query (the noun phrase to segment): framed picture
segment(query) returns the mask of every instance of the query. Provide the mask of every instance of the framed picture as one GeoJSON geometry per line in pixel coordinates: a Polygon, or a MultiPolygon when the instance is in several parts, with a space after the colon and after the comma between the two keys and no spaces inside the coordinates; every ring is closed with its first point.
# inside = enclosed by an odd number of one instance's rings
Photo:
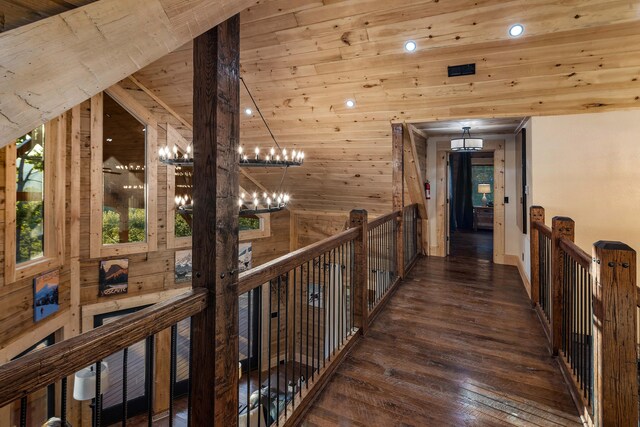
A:
{"type": "Polygon", "coordinates": [[[238,260],[239,266],[239,272],[243,272],[252,268],[252,243],[240,243],[239,248],[239,256],[238,260]]]}
{"type": "Polygon", "coordinates": [[[192,281],[192,250],[181,250],[175,252],[175,266],[174,275],[175,283],[188,282],[192,281]]]}
{"type": "Polygon", "coordinates": [[[117,259],[115,260],[104,260],[100,262],[99,273],[99,296],[107,296],[127,293],[128,289],[128,259],[117,259]]]}
{"type": "Polygon", "coordinates": [[[57,269],[43,274],[34,278],[34,321],[37,322],[55,313],[59,310],[59,298],[58,294],[59,282],[59,273],[57,269]]]}

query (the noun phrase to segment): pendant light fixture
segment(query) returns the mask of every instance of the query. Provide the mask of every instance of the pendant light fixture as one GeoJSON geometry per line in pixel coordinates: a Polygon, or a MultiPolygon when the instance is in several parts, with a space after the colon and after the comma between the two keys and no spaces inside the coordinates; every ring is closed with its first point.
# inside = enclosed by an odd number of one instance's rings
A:
{"type": "MultiPolygon", "coordinates": [[[[278,191],[274,192],[260,191],[247,194],[243,190],[238,200],[239,215],[252,215],[276,212],[286,208],[290,200],[290,195],[281,191],[288,167],[302,165],[305,157],[304,152],[300,150],[294,150],[290,152],[280,147],[276,139],[242,77],[239,77],[245,88],[275,145],[267,153],[261,153],[259,148],[255,148],[251,154],[246,153],[241,145],[237,148],[240,155],[240,167],[280,167],[284,168],[278,191]]],[[[183,153],[175,146],[171,149],[167,146],[159,150],[159,159],[162,163],[173,166],[178,170],[182,167],[193,167],[194,163],[192,146],[188,145],[183,153]]],[[[177,195],[175,199],[176,209],[178,213],[185,215],[193,215],[193,199],[187,195],[181,196],[177,195]]],[[[245,108],[245,114],[249,115],[253,114],[252,108],[245,108]]]]}
{"type": "Polygon", "coordinates": [[[480,151],[483,147],[483,138],[472,138],[470,134],[470,127],[466,126],[462,128],[463,130],[462,136],[459,138],[455,138],[451,139],[451,150],[461,152],[480,151]]]}

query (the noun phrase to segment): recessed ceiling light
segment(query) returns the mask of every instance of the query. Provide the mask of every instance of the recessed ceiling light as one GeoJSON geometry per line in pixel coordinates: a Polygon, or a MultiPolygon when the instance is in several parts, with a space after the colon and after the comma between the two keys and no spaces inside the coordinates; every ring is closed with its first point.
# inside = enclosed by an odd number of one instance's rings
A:
{"type": "Polygon", "coordinates": [[[253,113],[252,109],[250,108],[246,108],[245,110],[245,114],[248,115],[252,115],[253,113]]]}
{"type": "Polygon", "coordinates": [[[345,104],[347,107],[348,108],[354,108],[355,106],[355,101],[351,99],[348,99],[345,103],[345,104]]]}
{"type": "Polygon", "coordinates": [[[517,37],[521,36],[524,32],[524,26],[521,24],[515,24],[509,28],[509,35],[512,37],[517,37]]]}
{"type": "Polygon", "coordinates": [[[412,52],[416,50],[417,46],[416,42],[411,40],[405,42],[404,47],[405,51],[410,52],[412,52]]]}

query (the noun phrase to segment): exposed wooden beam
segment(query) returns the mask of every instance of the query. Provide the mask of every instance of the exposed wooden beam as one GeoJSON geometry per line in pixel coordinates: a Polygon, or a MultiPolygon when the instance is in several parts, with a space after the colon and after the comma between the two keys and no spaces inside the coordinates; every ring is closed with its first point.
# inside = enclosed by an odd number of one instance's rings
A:
{"type": "Polygon", "coordinates": [[[404,145],[404,164],[405,182],[408,187],[409,193],[412,203],[417,203],[418,207],[421,225],[421,231],[420,236],[422,251],[426,256],[429,252],[429,227],[427,201],[424,194],[423,185],[423,175],[421,170],[416,147],[414,133],[424,138],[426,143],[426,133],[422,132],[415,132],[417,130],[413,125],[406,125],[403,139],[404,145]]]}
{"type": "Polygon", "coordinates": [[[404,167],[405,181],[408,187],[410,199],[412,203],[417,203],[421,219],[428,219],[426,200],[424,196],[422,175],[417,153],[414,136],[411,126],[405,126],[403,137],[404,161],[404,167]]]}
{"type": "Polygon", "coordinates": [[[5,146],[20,136],[132,74],[136,71],[174,50],[233,15],[256,3],[256,0],[140,0],[133,2],[129,0],[111,0],[95,2],[0,34],[0,51],[2,55],[0,91],[0,147],[5,146]]]}
{"type": "Polygon", "coordinates": [[[159,97],[151,90],[132,75],[128,77],[131,82],[143,91],[159,105],[163,108],[170,114],[184,125],[188,129],[192,131],[194,126],[179,114],[159,97]]]}
{"type": "Polygon", "coordinates": [[[238,217],[237,204],[239,184],[239,103],[239,14],[194,39],[194,89],[193,94],[194,136],[194,193],[193,250],[193,287],[209,289],[209,308],[193,317],[192,322],[191,398],[190,405],[191,425],[203,425],[229,426],[237,424],[238,398],[237,388],[238,382],[238,217]]]}

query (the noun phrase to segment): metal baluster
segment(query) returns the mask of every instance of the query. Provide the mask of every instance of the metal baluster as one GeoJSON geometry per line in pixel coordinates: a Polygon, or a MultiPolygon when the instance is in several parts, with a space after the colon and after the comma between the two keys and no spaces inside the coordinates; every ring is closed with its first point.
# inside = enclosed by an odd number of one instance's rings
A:
{"type": "Polygon", "coordinates": [[[170,373],[169,396],[169,427],[173,427],[174,417],[174,404],[175,388],[176,376],[177,354],[177,324],[171,325],[170,359],[170,373]]]}
{"type": "Polygon", "coordinates": [[[149,359],[149,372],[147,388],[148,392],[147,398],[148,410],[148,426],[151,427],[153,422],[153,403],[154,387],[154,383],[153,379],[155,375],[154,368],[154,352],[155,354],[154,346],[155,348],[154,335],[147,337],[149,353],[148,361],[149,359]]]}
{"type": "Polygon", "coordinates": [[[315,301],[315,296],[317,295],[316,288],[316,262],[315,257],[312,264],[312,275],[313,281],[312,286],[314,299],[313,297],[313,303],[310,307],[312,311],[312,356],[311,360],[312,364],[312,373],[311,375],[312,381],[315,377],[315,370],[316,366],[315,361],[315,342],[316,334],[315,336],[316,324],[315,316],[316,312],[315,301]]]}
{"type": "Polygon", "coordinates": [[[321,260],[320,256],[318,256],[318,260],[317,279],[315,282],[318,288],[318,295],[317,326],[317,330],[316,339],[317,341],[315,349],[314,357],[317,363],[317,371],[319,375],[321,362],[320,353],[321,327],[321,320],[322,310],[323,310],[320,306],[323,302],[321,298],[321,291],[320,287],[321,275],[321,270],[320,266],[321,260]]]}
{"type": "Polygon", "coordinates": [[[309,370],[309,303],[310,299],[309,297],[310,273],[310,269],[309,262],[307,262],[306,275],[306,290],[305,294],[307,295],[307,303],[303,306],[306,307],[306,324],[305,343],[306,365],[305,370],[306,374],[305,377],[307,381],[306,385],[308,390],[309,370]]]}
{"type": "Polygon", "coordinates": [[[128,348],[123,348],[123,370],[122,393],[122,425],[126,427],[128,415],[128,354],[128,348]]]}
{"type": "MultiPolygon", "coordinates": [[[[246,426],[248,427],[251,425],[250,420],[250,415],[251,411],[250,404],[250,382],[251,363],[252,357],[251,351],[253,347],[252,342],[252,338],[251,333],[253,328],[252,327],[251,308],[253,293],[255,291],[250,291],[245,294],[247,299],[247,339],[248,337],[247,346],[247,363],[245,364],[246,368],[246,415],[247,413],[246,422],[246,426]]],[[[238,416],[240,415],[238,412],[238,416]]]]}
{"type": "Polygon", "coordinates": [[[297,276],[296,272],[298,267],[295,267],[293,271],[293,307],[293,320],[292,324],[293,330],[292,353],[293,359],[292,370],[293,374],[292,376],[292,380],[295,384],[292,393],[292,406],[295,406],[295,397],[297,389],[297,382],[295,373],[296,371],[296,337],[297,339],[296,330],[296,280],[297,276]]]}
{"type": "MultiPolygon", "coordinates": [[[[289,340],[288,328],[289,318],[288,314],[289,302],[289,277],[290,272],[287,272],[285,284],[285,351],[285,363],[284,367],[285,371],[285,403],[286,401],[286,397],[289,393],[288,390],[288,368],[289,364],[288,360],[289,340]]],[[[285,416],[287,413],[287,408],[288,404],[285,404],[285,416]]]]}
{"type": "Polygon", "coordinates": [[[322,293],[322,323],[319,324],[322,326],[322,349],[319,345],[319,352],[324,368],[326,365],[326,359],[325,354],[327,346],[327,307],[328,296],[327,277],[327,273],[326,252],[321,256],[323,257],[322,282],[324,291],[322,293]]]}
{"type": "Polygon", "coordinates": [[[65,427],[67,422],[67,384],[68,380],[65,376],[61,381],[61,406],[60,410],[61,416],[61,426],[65,427]]]}
{"type": "MultiPolygon", "coordinates": [[[[258,403],[258,416],[257,425],[260,426],[261,425],[261,421],[263,409],[262,404],[262,379],[261,375],[262,371],[262,357],[263,353],[262,344],[263,329],[262,326],[263,312],[262,307],[263,285],[255,289],[259,292],[258,297],[258,311],[257,315],[258,329],[257,327],[258,335],[258,353],[257,351],[258,359],[258,364],[257,368],[258,374],[258,382],[257,384],[259,396],[258,403]]],[[[246,381],[250,382],[250,374],[246,381]]],[[[270,326],[270,320],[269,323],[270,326]]]]}
{"type": "Polygon", "coordinates": [[[96,364],[96,370],[95,393],[95,427],[100,427],[101,425],[102,400],[101,395],[101,368],[102,360],[98,360],[96,364]]]}
{"type": "MultiPolygon", "coordinates": [[[[268,388],[267,392],[270,397],[271,385],[271,363],[272,333],[272,312],[273,314],[272,306],[273,280],[269,280],[269,307],[268,305],[269,310],[268,336],[268,361],[267,378],[268,388]]],[[[267,408],[269,414],[270,412],[270,408],[267,408]]],[[[272,399],[268,398],[269,402],[272,399]]],[[[266,423],[269,425],[270,421],[266,423]]]]}
{"type": "Polygon", "coordinates": [[[27,427],[27,407],[28,403],[26,395],[25,397],[20,398],[20,427],[27,427]]]}
{"type": "MultiPolygon", "coordinates": [[[[280,375],[281,353],[281,313],[282,309],[281,302],[281,292],[282,276],[279,275],[277,279],[277,343],[276,350],[277,348],[276,369],[276,388],[279,394],[280,392],[280,375]]],[[[279,398],[278,396],[276,407],[276,423],[278,423],[279,417],[279,398]]]]}

